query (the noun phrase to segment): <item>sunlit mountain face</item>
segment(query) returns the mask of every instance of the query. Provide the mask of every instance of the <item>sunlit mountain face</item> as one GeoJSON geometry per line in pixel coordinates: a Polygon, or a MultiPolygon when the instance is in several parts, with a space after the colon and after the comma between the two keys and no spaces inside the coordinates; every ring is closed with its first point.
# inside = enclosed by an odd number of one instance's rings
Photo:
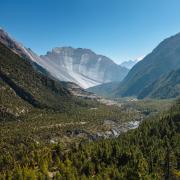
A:
{"type": "Polygon", "coordinates": [[[98,85],[103,83],[115,81],[120,81],[127,75],[128,71],[128,69],[124,67],[122,67],[114,63],[112,60],[107,57],[100,55],[98,55],[92,51],[88,49],[83,49],[81,48],[75,49],[71,47],[64,47],[62,48],[55,48],[50,52],[49,52],[44,56],[40,56],[43,60],[43,62],[47,65],[46,69],[47,69],[55,76],[60,80],[69,81],[70,81],[74,82],[80,85],[81,87],[86,88],[98,85]]]}

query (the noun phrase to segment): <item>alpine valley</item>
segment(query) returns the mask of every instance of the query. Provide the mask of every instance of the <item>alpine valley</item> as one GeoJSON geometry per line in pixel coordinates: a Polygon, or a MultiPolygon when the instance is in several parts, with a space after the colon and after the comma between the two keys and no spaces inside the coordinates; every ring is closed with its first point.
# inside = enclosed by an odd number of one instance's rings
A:
{"type": "Polygon", "coordinates": [[[180,176],[180,107],[180,34],[170,37],[159,44],[153,51],[140,61],[129,61],[118,65],[106,56],[99,55],[89,49],[84,48],[58,47],[54,48],[45,55],[40,56],[14,39],[4,30],[0,28],[0,180],[42,180],[46,179],[61,180],[83,180],[87,179],[106,180],[127,180],[148,180],[155,179],[178,180],[180,176]]]}

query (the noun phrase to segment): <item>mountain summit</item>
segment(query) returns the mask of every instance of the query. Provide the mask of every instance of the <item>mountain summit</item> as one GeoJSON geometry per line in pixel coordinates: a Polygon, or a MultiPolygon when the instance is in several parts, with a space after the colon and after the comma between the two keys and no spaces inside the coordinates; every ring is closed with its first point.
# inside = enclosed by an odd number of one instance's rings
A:
{"type": "Polygon", "coordinates": [[[99,84],[115,81],[120,81],[125,77],[128,72],[127,68],[122,67],[116,64],[110,59],[109,58],[102,55],[98,55],[89,49],[67,47],[63,47],[61,48],[55,48],[53,49],[45,55],[44,56],[40,56],[43,61],[44,65],[43,67],[47,69],[52,75],[61,80],[74,82],[80,85],[81,87],[86,88],[98,85],[99,84]]]}

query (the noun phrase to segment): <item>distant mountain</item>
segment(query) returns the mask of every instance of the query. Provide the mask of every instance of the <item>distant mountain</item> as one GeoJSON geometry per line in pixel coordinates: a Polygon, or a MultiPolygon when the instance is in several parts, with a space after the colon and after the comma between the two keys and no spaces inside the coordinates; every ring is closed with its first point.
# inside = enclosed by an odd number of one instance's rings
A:
{"type": "Polygon", "coordinates": [[[127,68],[122,67],[116,64],[110,59],[104,56],[100,55],[98,55],[92,51],[88,49],[84,49],[80,48],[75,49],[71,47],[63,47],[61,48],[55,48],[50,52],[48,52],[45,56],[41,56],[41,60],[42,58],[44,64],[41,64],[44,68],[48,70],[52,75],[60,80],[74,82],[80,85],[81,87],[86,88],[98,85],[104,83],[115,81],[120,81],[126,76],[128,72],[127,68]]]}
{"type": "Polygon", "coordinates": [[[145,88],[149,86],[161,76],[171,72],[171,71],[176,70],[180,67],[180,33],[173,36],[171,37],[166,39],[162,42],[148,55],[141,61],[136,64],[130,71],[126,77],[116,90],[112,93],[116,96],[139,96],[141,92],[143,92],[145,88]]]}
{"type": "Polygon", "coordinates": [[[113,91],[119,86],[120,82],[109,82],[111,83],[106,83],[92,87],[86,89],[86,91],[94,93],[99,96],[111,97],[109,96],[111,96],[111,92],[113,91]]]}
{"type": "Polygon", "coordinates": [[[180,96],[180,69],[177,70],[173,71],[172,71],[166,75],[161,76],[158,80],[155,81],[151,84],[145,88],[143,90],[139,95],[138,98],[143,98],[147,97],[154,98],[174,98],[180,96]]]}
{"type": "Polygon", "coordinates": [[[128,61],[124,61],[124,62],[120,64],[120,66],[125,67],[130,70],[138,61],[139,60],[136,60],[132,61],[134,60],[130,60],[128,61]]]}

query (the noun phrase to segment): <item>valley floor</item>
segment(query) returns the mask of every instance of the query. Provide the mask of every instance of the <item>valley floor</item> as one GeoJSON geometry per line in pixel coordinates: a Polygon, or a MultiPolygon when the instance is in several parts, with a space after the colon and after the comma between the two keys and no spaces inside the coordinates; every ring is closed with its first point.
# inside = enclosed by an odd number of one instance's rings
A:
{"type": "MultiPolygon", "coordinates": [[[[91,159],[92,163],[88,165],[85,161],[80,158],[83,164],[78,164],[81,162],[74,162],[73,158],[80,155],[76,150],[80,148],[83,152],[82,156],[87,156],[83,153],[93,153],[88,146],[97,142],[98,147],[104,141],[104,143],[115,143],[121,136],[125,136],[128,130],[137,128],[141,123],[142,125],[144,119],[153,118],[167,110],[171,107],[174,101],[172,100],[154,100],[134,101],[125,99],[117,100],[103,100],[103,104],[96,103],[92,103],[92,106],[73,109],[69,112],[63,113],[54,112],[42,110],[34,110],[23,116],[11,121],[0,121],[0,172],[0,179],[6,179],[15,175],[15,179],[23,177],[37,177],[41,178],[46,177],[58,179],[75,179],[79,176],[83,179],[97,177],[96,179],[103,177],[104,176],[95,176],[106,169],[106,161],[103,166],[100,162],[102,170],[97,170],[93,163],[95,160],[91,159]],[[77,167],[82,167],[81,172],[75,172],[77,167]],[[82,148],[86,147],[85,152],[82,148]]],[[[105,151],[106,147],[99,155],[105,156],[105,151]]],[[[106,173],[116,173],[109,169],[108,168],[106,173]]],[[[120,157],[127,161],[126,154],[125,157],[120,157]]],[[[111,176],[116,178],[116,174],[111,176]]],[[[109,167],[113,168],[114,164],[109,167]]],[[[106,144],[102,144],[103,147],[106,144]]]]}

